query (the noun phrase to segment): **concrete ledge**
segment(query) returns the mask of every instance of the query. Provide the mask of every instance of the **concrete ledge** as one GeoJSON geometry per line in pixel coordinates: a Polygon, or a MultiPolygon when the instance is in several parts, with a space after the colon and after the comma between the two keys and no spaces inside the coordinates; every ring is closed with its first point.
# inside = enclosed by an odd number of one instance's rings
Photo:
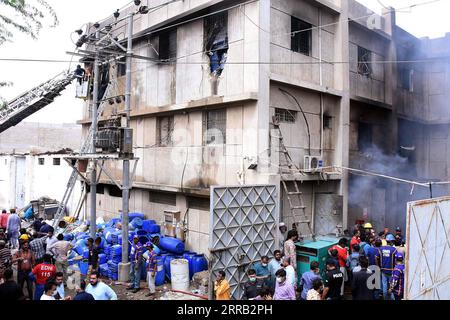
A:
{"type": "Polygon", "coordinates": [[[289,77],[287,77],[273,73],[271,73],[270,76],[271,81],[289,85],[303,88],[309,90],[323,93],[339,97],[342,97],[342,91],[341,91],[331,88],[318,85],[305,81],[301,81],[295,80],[289,77]]]}
{"type": "Polygon", "coordinates": [[[350,99],[354,101],[363,103],[386,109],[391,110],[393,109],[391,105],[378,101],[377,101],[363,97],[358,96],[354,95],[351,95],[350,99]]]}
{"type": "Polygon", "coordinates": [[[333,172],[323,172],[323,176],[326,178],[321,178],[321,177],[318,173],[314,174],[307,174],[303,175],[299,173],[291,174],[282,174],[281,177],[283,180],[290,181],[337,181],[342,180],[342,175],[341,173],[333,172]]]}
{"type": "MultiPolygon", "coordinates": [[[[172,105],[156,106],[150,106],[144,109],[131,111],[131,118],[149,117],[150,116],[176,113],[194,110],[213,108],[218,106],[222,106],[253,101],[258,101],[258,93],[254,92],[246,92],[238,95],[220,96],[213,96],[196,100],[192,100],[186,103],[172,105]]],[[[90,119],[78,120],[76,124],[90,124],[91,120],[90,119]]],[[[98,121],[106,120],[106,118],[102,117],[98,121]]],[[[124,114],[123,109],[118,114],[124,114]]]]}

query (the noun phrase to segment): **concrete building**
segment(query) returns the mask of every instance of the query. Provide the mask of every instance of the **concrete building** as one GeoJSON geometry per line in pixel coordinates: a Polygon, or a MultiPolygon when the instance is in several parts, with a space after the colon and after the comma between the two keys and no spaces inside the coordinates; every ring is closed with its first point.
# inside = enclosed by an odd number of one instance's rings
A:
{"type": "MultiPolygon", "coordinates": [[[[395,25],[395,11],[385,11],[380,17],[354,0],[272,0],[244,1],[192,0],[170,3],[145,15],[136,15],[134,23],[134,54],[151,58],[153,62],[134,58],[131,123],[134,133],[135,154],[139,160],[130,200],[130,210],[145,213],[148,218],[162,221],[164,209],[179,211],[187,217],[187,249],[207,253],[209,234],[209,187],[214,185],[269,184],[280,185],[282,222],[293,223],[289,203],[280,181],[299,182],[308,215],[317,234],[335,233],[337,225],[345,229],[360,219],[373,221],[377,228],[401,226],[405,223],[406,201],[418,197],[423,190],[417,190],[410,195],[411,185],[400,186],[389,181],[349,175],[347,167],[403,176],[405,167],[409,168],[407,179],[445,179],[449,174],[447,167],[449,109],[446,104],[449,87],[447,53],[433,48],[449,48],[450,41],[417,39],[395,25]],[[280,150],[279,135],[273,121],[279,123],[286,147],[294,163],[303,171],[305,156],[322,158],[324,169],[317,173],[282,172],[286,159],[280,150]],[[426,59],[426,63],[390,63],[398,60],[409,61],[426,59]],[[224,61],[223,72],[215,59],[224,61]],[[211,51],[211,43],[221,46],[211,51]]],[[[121,192],[103,175],[97,198],[97,212],[109,217],[117,216],[121,206],[121,192]]],[[[114,81],[109,96],[123,95],[125,70],[121,64],[113,65],[109,72],[114,81]]],[[[112,113],[123,111],[123,104],[115,104],[104,112],[101,123],[110,118],[112,113]]],[[[91,123],[88,103],[82,121],[85,136],[91,123]]],[[[114,162],[109,167],[117,180],[121,180],[121,162],[114,162]]],[[[155,0],[141,1],[151,9],[163,2],[155,0]]],[[[113,32],[121,39],[126,32],[126,26],[121,26],[113,32]]],[[[136,8],[130,6],[121,16],[136,8]]]]}

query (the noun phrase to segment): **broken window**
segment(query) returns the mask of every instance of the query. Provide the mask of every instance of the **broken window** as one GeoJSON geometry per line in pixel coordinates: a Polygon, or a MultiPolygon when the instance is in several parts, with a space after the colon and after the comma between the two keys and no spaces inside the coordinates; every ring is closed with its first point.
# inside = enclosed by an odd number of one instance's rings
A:
{"type": "Polygon", "coordinates": [[[205,51],[208,55],[210,59],[210,71],[215,76],[220,76],[224,69],[227,58],[228,46],[228,12],[222,12],[205,18],[204,23],[204,37],[205,51]]]}
{"type": "Polygon", "coordinates": [[[98,184],[96,189],[96,193],[99,194],[104,194],[105,186],[104,184],[98,184]]]}
{"type": "Polygon", "coordinates": [[[175,193],[171,193],[161,192],[152,191],[150,192],[149,193],[149,201],[153,203],[163,204],[165,205],[176,206],[176,195],[175,193]]]}
{"type": "Polygon", "coordinates": [[[285,109],[281,109],[277,108],[275,110],[275,116],[278,121],[278,122],[285,123],[295,123],[297,117],[297,113],[298,112],[285,109]]]}
{"type": "Polygon", "coordinates": [[[39,158],[38,161],[38,165],[45,165],[45,159],[43,158],[39,158]]]}
{"type": "Polygon", "coordinates": [[[358,73],[365,76],[370,77],[372,73],[372,64],[371,66],[372,58],[372,52],[362,47],[358,46],[358,73]]]}
{"type": "Polygon", "coordinates": [[[323,118],[323,129],[332,129],[332,119],[333,119],[332,117],[328,115],[324,115],[323,118]]]}
{"type": "Polygon", "coordinates": [[[364,152],[372,148],[372,125],[367,123],[360,122],[358,128],[358,147],[360,152],[364,152]]]}
{"type": "Polygon", "coordinates": [[[121,77],[126,75],[126,57],[123,57],[117,61],[117,77],[121,77]]]}
{"type": "Polygon", "coordinates": [[[175,59],[177,55],[177,30],[175,29],[160,34],[159,37],[159,59],[162,60],[168,60],[175,59]]]}
{"type": "Polygon", "coordinates": [[[301,53],[308,56],[311,56],[312,38],[312,26],[311,24],[294,17],[291,17],[291,50],[295,52],[301,53]]]}
{"type": "Polygon", "coordinates": [[[205,138],[205,145],[211,145],[226,144],[226,122],[227,118],[226,113],[226,109],[221,109],[219,110],[214,110],[206,111],[204,115],[204,130],[206,131],[205,138]]]}
{"type": "Polygon", "coordinates": [[[168,147],[173,145],[173,141],[174,121],[174,117],[172,116],[169,116],[165,117],[161,117],[157,118],[157,141],[159,146],[162,147],[168,147]]]}
{"type": "Polygon", "coordinates": [[[121,198],[122,196],[122,190],[115,185],[109,185],[108,187],[109,195],[112,197],[116,197],[121,198]]]}
{"type": "Polygon", "coordinates": [[[413,81],[414,75],[414,71],[413,69],[402,67],[404,68],[400,68],[399,73],[399,83],[400,87],[411,92],[415,91],[414,90],[413,81]]]}
{"type": "Polygon", "coordinates": [[[61,164],[61,159],[59,158],[53,158],[53,165],[56,166],[60,166],[61,164]]]}

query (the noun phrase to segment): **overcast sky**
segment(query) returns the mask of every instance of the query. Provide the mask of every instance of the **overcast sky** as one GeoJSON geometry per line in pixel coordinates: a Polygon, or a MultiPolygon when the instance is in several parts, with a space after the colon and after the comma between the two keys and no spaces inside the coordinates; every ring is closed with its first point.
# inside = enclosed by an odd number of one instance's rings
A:
{"type": "MultiPolygon", "coordinates": [[[[60,24],[55,28],[44,28],[38,40],[32,40],[23,35],[16,33],[13,43],[6,43],[0,47],[0,58],[18,58],[70,60],[69,56],[65,52],[74,50],[75,46],[69,36],[74,30],[78,29],[86,22],[94,22],[104,18],[129,2],[128,0],[80,0],[74,1],[48,0],[58,14],[60,24]]],[[[418,6],[406,12],[397,12],[397,23],[403,28],[418,37],[428,36],[432,38],[444,36],[446,32],[450,30],[450,21],[448,14],[450,7],[450,0],[442,0],[434,3],[418,6]]],[[[69,63],[4,62],[0,61],[0,80],[14,82],[14,86],[6,89],[1,89],[1,95],[8,99],[10,99],[59,73],[69,67],[69,63]]],[[[79,100],[74,99],[75,91],[74,87],[69,87],[61,97],[57,98],[56,102],[26,120],[32,122],[69,123],[81,119],[81,105],[79,100]]],[[[404,8],[414,4],[429,2],[429,0],[357,0],[378,13],[381,12],[382,5],[398,8],[404,8]]],[[[72,70],[76,65],[76,57],[72,66],[72,70]]]]}

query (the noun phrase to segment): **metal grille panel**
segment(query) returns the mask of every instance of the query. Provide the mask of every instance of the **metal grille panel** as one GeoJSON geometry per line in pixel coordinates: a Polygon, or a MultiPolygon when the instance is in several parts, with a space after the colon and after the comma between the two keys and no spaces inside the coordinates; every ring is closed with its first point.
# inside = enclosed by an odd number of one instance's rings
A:
{"type": "MultiPolygon", "coordinates": [[[[211,265],[210,283],[213,284],[219,270],[224,270],[230,284],[232,299],[241,299],[243,294],[240,284],[245,282],[246,278],[245,272],[247,266],[254,262],[259,261],[262,256],[269,255],[276,249],[277,239],[276,227],[278,223],[279,209],[279,194],[277,186],[273,185],[257,186],[221,187],[211,187],[211,230],[210,235],[211,265]]],[[[213,290],[209,290],[211,299],[213,290]]]]}
{"type": "Polygon", "coordinates": [[[405,298],[408,300],[450,300],[450,269],[447,262],[450,261],[450,197],[413,202],[408,205],[407,230],[407,244],[405,286],[405,298]]]}

